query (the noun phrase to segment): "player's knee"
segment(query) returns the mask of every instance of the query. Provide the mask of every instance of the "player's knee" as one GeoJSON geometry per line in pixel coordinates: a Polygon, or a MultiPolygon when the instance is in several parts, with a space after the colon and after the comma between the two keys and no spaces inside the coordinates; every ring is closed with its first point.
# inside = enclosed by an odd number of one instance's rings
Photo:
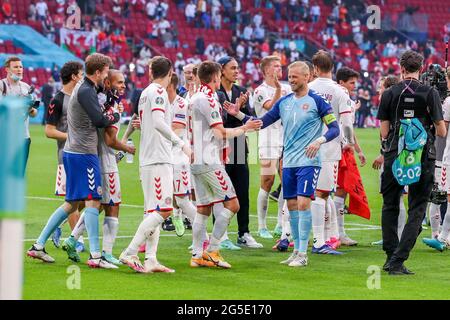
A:
{"type": "Polygon", "coordinates": [[[326,200],[327,200],[328,196],[329,198],[330,192],[328,191],[316,191],[316,197],[326,200]]]}
{"type": "Polygon", "coordinates": [[[229,201],[224,202],[224,207],[229,210],[235,213],[237,213],[240,209],[240,205],[237,199],[236,198],[229,201]]]}
{"type": "Polygon", "coordinates": [[[275,177],[274,175],[264,175],[262,176],[261,177],[261,185],[262,189],[266,190],[268,193],[272,187],[274,183],[275,177]]]}

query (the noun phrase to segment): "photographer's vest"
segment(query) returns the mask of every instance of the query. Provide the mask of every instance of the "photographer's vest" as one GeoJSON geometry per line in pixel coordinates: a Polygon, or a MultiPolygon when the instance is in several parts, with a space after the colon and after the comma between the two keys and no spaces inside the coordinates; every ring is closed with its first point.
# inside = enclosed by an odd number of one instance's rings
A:
{"type": "Polygon", "coordinates": [[[411,87],[409,82],[404,88],[405,84],[392,87],[393,95],[399,97],[395,104],[395,115],[396,119],[391,125],[391,131],[394,135],[393,139],[390,143],[398,143],[398,149],[397,156],[392,166],[392,171],[394,176],[400,185],[409,185],[419,181],[421,174],[421,164],[425,155],[429,160],[434,160],[436,156],[434,144],[434,128],[427,103],[427,96],[433,88],[420,84],[415,89],[411,87]]]}

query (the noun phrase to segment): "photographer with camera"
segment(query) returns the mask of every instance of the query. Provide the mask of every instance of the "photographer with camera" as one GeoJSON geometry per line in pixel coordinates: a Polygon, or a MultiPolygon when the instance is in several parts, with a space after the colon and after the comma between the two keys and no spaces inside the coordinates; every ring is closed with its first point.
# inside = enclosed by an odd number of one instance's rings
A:
{"type": "MultiPolygon", "coordinates": [[[[1,96],[17,96],[31,98],[35,88],[22,81],[23,75],[23,67],[21,59],[15,56],[10,56],[5,62],[4,66],[7,72],[7,77],[0,80],[0,90],[1,96]]],[[[28,112],[25,115],[25,164],[23,170],[24,175],[28,158],[31,141],[29,130],[29,116],[36,117],[37,113],[37,109],[39,106],[39,101],[32,100],[29,106],[28,112]]]]}
{"type": "Polygon", "coordinates": [[[438,91],[433,87],[422,84],[419,80],[419,76],[423,63],[423,56],[409,49],[400,58],[402,81],[386,90],[382,95],[378,114],[378,118],[381,122],[382,151],[384,158],[385,169],[382,175],[381,186],[381,192],[383,196],[382,221],[383,248],[387,256],[383,269],[391,275],[405,275],[414,274],[406,268],[403,263],[407,260],[421,230],[421,223],[425,215],[427,204],[433,185],[436,154],[434,143],[436,135],[442,137],[446,135],[446,129],[443,119],[441,102],[438,91]],[[399,209],[399,202],[405,185],[409,185],[408,204],[408,219],[400,239],[397,232],[399,209]]]}

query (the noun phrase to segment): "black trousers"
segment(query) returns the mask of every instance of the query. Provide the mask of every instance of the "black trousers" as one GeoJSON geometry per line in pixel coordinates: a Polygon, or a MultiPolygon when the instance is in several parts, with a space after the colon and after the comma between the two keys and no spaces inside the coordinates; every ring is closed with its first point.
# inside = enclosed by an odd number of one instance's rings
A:
{"type": "Polygon", "coordinates": [[[420,181],[408,186],[408,218],[402,234],[401,239],[398,239],[397,231],[399,210],[399,204],[400,198],[403,192],[403,186],[399,185],[392,172],[392,165],[396,157],[396,153],[385,154],[385,162],[381,182],[381,191],[383,196],[382,221],[383,248],[390,262],[390,267],[398,267],[407,259],[422,229],[421,224],[425,215],[428,201],[433,185],[435,161],[426,159],[422,161],[422,168],[420,181]]]}
{"type": "Polygon", "coordinates": [[[238,227],[239,236],[243,236],[243,234],[249,232],[249,168],[247,163],[243,164],[226,164],[225,168],[230,178],[235,189],[238,200],[240,205],[240,209],[237,213],[237,217],[238,227]]]}

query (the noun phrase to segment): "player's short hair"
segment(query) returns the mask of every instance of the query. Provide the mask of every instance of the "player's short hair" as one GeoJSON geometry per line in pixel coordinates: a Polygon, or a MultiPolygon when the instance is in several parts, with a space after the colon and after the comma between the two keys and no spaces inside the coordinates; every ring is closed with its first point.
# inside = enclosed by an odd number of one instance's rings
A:
{"type": "Polygon", "coordinates": [[[352,69],[348,67],[343,67],[336,71],[336,82],[342,81],[345,82],[349,81],[352,78],[359,78],[359,73],[353,69],[352,69]]]}
{"type": "Polygon", "coordinates": [[[265,74],[265,71],[267,67],[269,67],[272,62],[277,61],[281,61],[280,57],[279,57],[275,55],[271,55],[263,58],[260,63],[260,68],[263,74],[265,74]]]}
{"type": "Polygon", "coordinates": [[[68,84],[72,79],[72,75],[78,75],[79,71],[84,69],[83,68],[83,64],[77,61],[69,61],[64,64],[60,71],[60,74],[63,85],[68,84]]]}
{"type": "Polygon", "coordinates": [[[86,59],[85,64],[86,74],[89,75],[93,75],[97,70],[99,71],[103,71],[105,67],[110,66],[112,65],[112,61],[111,58],[105,55],[98,53],[94,53],[89,55],[86,59]]]}
{"type": "Polygon", "coordinates": [[[306,60],[307,61],[304,61],[307,66],[309,67],[310,73],[310,74],[314,74],[314,66],[311,62],[306,60]]]}
{"type": "Polygon", "coordinates": [[[192,71],[194,76],[197,76],[198,72],[199,64],[198,64],[194,66],[192,71]]]}
{"type": "Polygon", "coordinates": [[[398,84],[400,81],[398,77],[393,75],[388,75],[390,76],[385,77],[383,81],[383,85],[385,89],[387,89],[392,86],[398,84]]]}
{"type": "Polygon", "coordinates": [[[298,67],[302,69],[302,71],[307,71],[309,74],[310,70],[308,66],[305,62],[301,61],[295,61],[288,66],[288,70],[290,70],[292,68],[298,67]]]}
{"type": "Polygon", "coordinates": [[[200,65],[197,72],[199,78],[201,82],[206,83],[210,83],[213,79],[214,75],[219,74],[220,76],[222,68],[220,64],[212,61],[205,61],[200,64],[200,65]]]}
{"type": "Polygon", "coordinates": [[[328,72],[332,71],[334,65],[333,60],[330,54],[327,52],[323,50],[319,50],[318,52],[313,55],[312,60],[313,65],[318,68],[321,72],[328,72]]]}
{"type": "Polygon", "coordinates": [[[12,61],[13,62],[21,61],[21,59],[19,57],[15,56],[11,56],[7,58],[4,64],[5,69],[6,68],[9,68],[12,61]]]}
{"type": "Polygon", "coordinates": [[[153,78],[156,79],[163,78],[168,75],[168,74],[172,68],[172,63],[168,58],[160,56],[158,56],[151,59],[151,67],[153,78]]]}
{"type": "Polygon", "coordinates": [[[172,73],[170,84],[171,85],[175,88],[177,88],[179,81],[179,79],[176,73],[172,73]]]}
{"type": "Polygon", "coordinates": [[[424,57],[420,54],[412,50],[408,50],[404,52],[400,58],[400,66],[404,68],[408,73],[413,73],[418,71],[422,68],[424,59],[424,57]]]}

